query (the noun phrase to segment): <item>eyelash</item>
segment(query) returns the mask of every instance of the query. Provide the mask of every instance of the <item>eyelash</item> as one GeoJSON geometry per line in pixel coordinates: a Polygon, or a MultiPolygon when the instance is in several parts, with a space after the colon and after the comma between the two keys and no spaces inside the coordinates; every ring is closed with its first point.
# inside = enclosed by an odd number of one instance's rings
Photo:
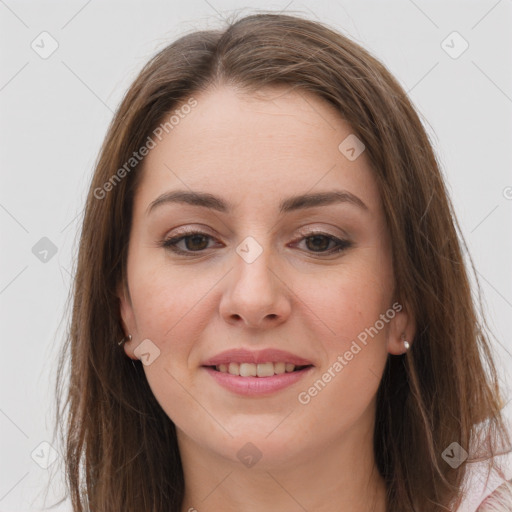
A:
{"type": "MultiPolygon", "coordinates": [[[[197,251],[184,250],[177,247],[177,245],[180,241],[185,240],[198,235],[213,239],[213,237],[201,231],[190,231],[190,232],[166,239],[161,244],[161,246],[177,254],[187,256],[204,253],[207,249],[204,249],[197,251]]],[[[339,253],[349,248],[353,245],[350,241],[338,238],[326,233],[320,232],[311,232],[299,239],[299,241],[320,236],[326,237],[331,241],[337,242],[338,246],[330,249],[329,251],[319,252],[311,251],[310,254],[321,255],[330,255],[339,253]]]]}

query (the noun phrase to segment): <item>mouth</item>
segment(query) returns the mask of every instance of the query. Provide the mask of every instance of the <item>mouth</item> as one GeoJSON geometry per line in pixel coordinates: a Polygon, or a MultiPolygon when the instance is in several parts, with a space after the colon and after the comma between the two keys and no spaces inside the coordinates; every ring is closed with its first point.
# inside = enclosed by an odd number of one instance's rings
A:
{"type": "Polygon", "coordinates": [[[303,365],[299,365],[289,362],[272,362],[258,363],[258,364],[246,362],[241,363],[233,362],[217,365],[205,366],[205,367],[217,372],[245,378],[252,377],[263,378],[267,378],[290,373],[294,373],[303,371],[313,366],[312,364],[303,365]]]}
{"type": "Polygon", "coordinates": [[[247,397],[264,397],[291,386],[304,378],[306,374],[314,370],[314,363],[295,354],[278,349],[269,348],[255,351],[241,348],[225,351],[207,360],[202,362],[202,367],[214,382],[229,392],[247,397]]]}

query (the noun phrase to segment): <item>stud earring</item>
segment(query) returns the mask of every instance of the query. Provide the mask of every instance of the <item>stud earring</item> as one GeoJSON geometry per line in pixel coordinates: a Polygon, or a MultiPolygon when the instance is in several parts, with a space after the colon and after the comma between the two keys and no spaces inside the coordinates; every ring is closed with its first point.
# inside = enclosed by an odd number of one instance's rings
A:
{"type": "Polygon", "coordinates": [[[401,336],[402,342],[406,352],[408,351],[410,347],[410,343],[409,342],[405,340],[405,336],[404,332],[401,336]]]}
{"type": "Polygon", "coordinates": [[[126,342],[129,341],[127,342],[131,341],[132,337],[132,336],[130,333],[129,335],[125,337],[118,342],[118,345],[121,346],[126,342]]]}

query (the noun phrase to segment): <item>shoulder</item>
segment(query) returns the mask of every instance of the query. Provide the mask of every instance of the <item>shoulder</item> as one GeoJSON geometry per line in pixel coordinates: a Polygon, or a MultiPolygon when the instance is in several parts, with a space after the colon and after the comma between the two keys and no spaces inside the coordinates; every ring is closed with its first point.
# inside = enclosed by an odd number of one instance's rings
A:
{"type": "Polygon", "coordinates": [[[501,485],[481,503],[476,512],[512,512],[512,480],[505,482],[501,485]]]}
{"type": "Polygon", "coordinates": [[[492,461],[487,460],[478,462],[473,462],[469,464],[463,487],[463,497],[462,501],[458,507],[456,512],[512,512],[512,451],[494,456],[492,461]]]}

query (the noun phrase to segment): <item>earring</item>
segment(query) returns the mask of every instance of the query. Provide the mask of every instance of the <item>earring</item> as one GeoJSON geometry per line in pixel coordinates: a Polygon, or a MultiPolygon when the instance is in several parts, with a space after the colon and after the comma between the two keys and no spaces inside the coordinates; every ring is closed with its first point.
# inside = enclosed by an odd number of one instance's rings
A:
{"type": "Polygon", "coordinates": [[[408,351],[410,347],[410,343],[409,342],[405,340],[405,334],[402,334],[401,337],[405,350],[406,353],[408,351]]]}
{"type": "Polygon", "coordinates": [[[119,347],[120,346],[127,341],[131,341],[132,337],[132,336],[130,333],[129,335],[125,337],[118,342],[119,347]]]}

